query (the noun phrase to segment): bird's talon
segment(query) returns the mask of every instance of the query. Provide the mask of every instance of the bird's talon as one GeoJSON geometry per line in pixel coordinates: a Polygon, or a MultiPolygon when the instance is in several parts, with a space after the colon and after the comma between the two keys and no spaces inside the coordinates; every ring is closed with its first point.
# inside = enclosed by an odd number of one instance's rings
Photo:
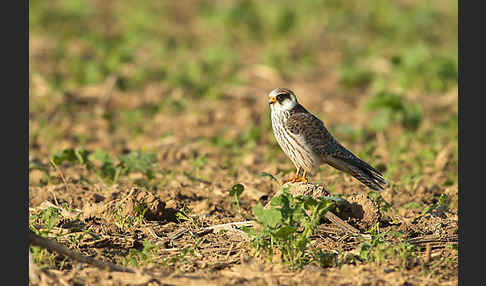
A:
{"type": "Polygon", "coordinates": [[[303,177],[298,177],[300,178],[296,178],[295,182],[302,182],[307,183],[308,182],[307,178],[303,177]]]}
{"type": "Polygon", "coordinates": [[[287,179],[283,180],[283,183],[281,184],[290,183],[294,183],[301,182],[308,183],[308,179],[304,177],[294,177],[287,179]]]}
{"type": "Polygon", "coordinates": [[[294,177],[287,179],[283,180],[283,184],[288,183],[294,183],[299,181],[301,179],[298,177],[294,177]]]}

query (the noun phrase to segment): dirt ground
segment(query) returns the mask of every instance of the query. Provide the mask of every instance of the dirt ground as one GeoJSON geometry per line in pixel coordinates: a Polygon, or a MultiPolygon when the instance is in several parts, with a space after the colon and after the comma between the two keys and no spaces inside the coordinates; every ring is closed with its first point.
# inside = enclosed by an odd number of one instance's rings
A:
{"type": "MultiPolygon", "coordinates": [[[[394,260],[366,264],[357,259],[362,241],[339,230],[332,232],[325,229],[313,236],[312,245],[326,251],[340,254],[344,262],[337,266],[323,267],[311,264],[292,271],[276,257],[271,264],[265,258],[253,256],[246,237],[237,231],[200,233],[206,227],[251,219],[253,206],[259,202],[265,202],[278,191],[277,185],[260,173],[267,172],[280,179],[291,175],[294,167],[277,146],[268,126],[269,111],[265,96],[272,88],[284,85],[284,80],[256,69],[247,71],[247,77],[253,84],[243,89],[230,89],[222,100],[201,99],[182,112],[162,109],[141,123],[136,137],[130,127],[113,128],[102,114],[113,110],[115,125],[122,117],[118,111],[147,107],[165,97],[183,101],[184,93],[169,91],[162,85],[149,86],[138,92],[121,92],[115,89],[106,96],[107,84],[77,91],[69,96],[57,97],[47,107],[49,124],[56,125],[57,138],[45,132],[33,133],[41,124],[33,111],[30,116],[31,150],[30,161],[47,166],[54,151],[80,147],[80,138],[84,138],[82,145],[87,151],[102,148],[112,154],[122,154],[142,149],[155,151],[157,158],[156,178],[158,185],[146,186],[135,183],[142,175],[134,173],[111,185],[101,180],[84,166],[66,163],[51,168],[49,184],[42,184],[45,173],[36,169],[30,172],[29,213],[33,215],[50,207],[61,209],[61,218],[55,224],[48,236],[84,255],[136,269],[136,273],[111,272],[76,262],[54,253],[50,254],[52,264],[37,264],[37,280],[30,284],[55,285],[456,285],[458,280],[458,254],[452,245],[457,244],[458,219],[457,212],[457,184],[443,187],[447,176],[442,171],[451,160],[450,147],[445,143],[442,154],[437,156],[435,168],[424,174],[424,179],[409,187],[392,184],[380,194],[393,210],[383,211],[367,195],[368,190],[352,178],[325,166],[310,179],[332,187],[331,194],[342,196],[353,208],[339,215],[363,234],[378,221],[384,230],[402,231],[404,239],[416,242],[418,256],[403,265],[394,260]],[[263,131],[252,145],[238,143],[235,148],[243,152],[238,157],[205,139],[219,135],[236,141],[247,133],[250,126],[259,126],[263,131]],[[423,206],[436,204],[443,193],[456,200],[455,206],[421,215],[422,208],[403,208],[407,203],[418,202],[423,206]],[[145,264],[136,255],[137,265],[127,263],[131,250],[142,252],[146,240],[159,247],[145,264]],[[236,182],[246,186],[240,201],[241,213],[235,210],[228,192],[236,182]],[[123,224],[123,218],[137,217],[136,205],[144,202],[148,209],[142,220],[123,224]],[[72,238],[81,233],[94,235],[84,235],[74,242],[72,238]],[[185,220],[178,214],[182,211],[187,215],[185,220]],[[204,164],[196,164],[203,157],[204,164]]],[[[365,129],[372,115],[358,110],[366,96],[355,97],[352,92],[336,89],[337,80],[327,76],[326,81],[286,83],[298,94],[302,104],[321,116],[327,126],[347,125],[365,129]]],[[[452,93],[437,100],[424,103],[425,125],[431,127],[444,108],[454,111],[457,94],[452,93]]],[[[378,146],[388,139],[403,133],[398,127],[393,134],[381,134],[369,139],[378,141],[375,153],[385,165],[390,155],[378,146]]],[[[360,143],[342,138],[341,142],[355,152],[362,150],[360,143]]],[[[42,96],[31,97],[31,101],[42,101],[42,96]]],[[[323,221],[323,225],[332,226],[329,221],[323,221]]]]}

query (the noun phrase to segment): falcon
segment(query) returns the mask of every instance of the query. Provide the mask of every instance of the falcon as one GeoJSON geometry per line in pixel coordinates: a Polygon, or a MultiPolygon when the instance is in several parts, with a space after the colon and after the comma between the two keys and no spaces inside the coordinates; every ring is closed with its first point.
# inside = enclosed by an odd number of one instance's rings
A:
{"type": "Polygon", "coordinates": [[[294,164],[297,170],[295,176],[284,182],[308,182],[307,174],[316,170],[321,165],[325,163],[352,176],[368,187],[374,190],[383,190],[385,185],[387,184],[380,172],[359,158],[350,151],[343,147],[328,131],[321,120],[306,110],[303,106],[299,104],[295,95],[291,90],[284,88],[276,88],[269,93],[269,104],[271,111],[271,117],[273,133],[277,141],[281,148],[294,164]]]}

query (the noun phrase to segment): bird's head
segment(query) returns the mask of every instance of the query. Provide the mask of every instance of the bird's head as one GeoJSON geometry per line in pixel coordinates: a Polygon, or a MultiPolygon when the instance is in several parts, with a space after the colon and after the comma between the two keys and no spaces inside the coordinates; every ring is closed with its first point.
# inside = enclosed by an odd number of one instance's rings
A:
{"type": "Polygon", "coordinates": [[[269,93],[269,101],[270,109],[274,112],[281,112],[290,110],[296,106],[297,105],[298,105],[297,99],[295,95],[291,90],[284,88],[276,88],[269,93]]]}

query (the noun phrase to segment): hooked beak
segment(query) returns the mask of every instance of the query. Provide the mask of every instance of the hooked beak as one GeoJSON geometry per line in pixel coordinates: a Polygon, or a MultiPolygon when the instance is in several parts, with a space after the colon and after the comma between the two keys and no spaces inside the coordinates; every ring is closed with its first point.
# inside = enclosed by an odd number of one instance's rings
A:
{"type": "Polygon", "coordinates": [[[275,103],[277,101],[275,97],[271,97],[269,100],[269,105],[271,105],[275,103]]]}

